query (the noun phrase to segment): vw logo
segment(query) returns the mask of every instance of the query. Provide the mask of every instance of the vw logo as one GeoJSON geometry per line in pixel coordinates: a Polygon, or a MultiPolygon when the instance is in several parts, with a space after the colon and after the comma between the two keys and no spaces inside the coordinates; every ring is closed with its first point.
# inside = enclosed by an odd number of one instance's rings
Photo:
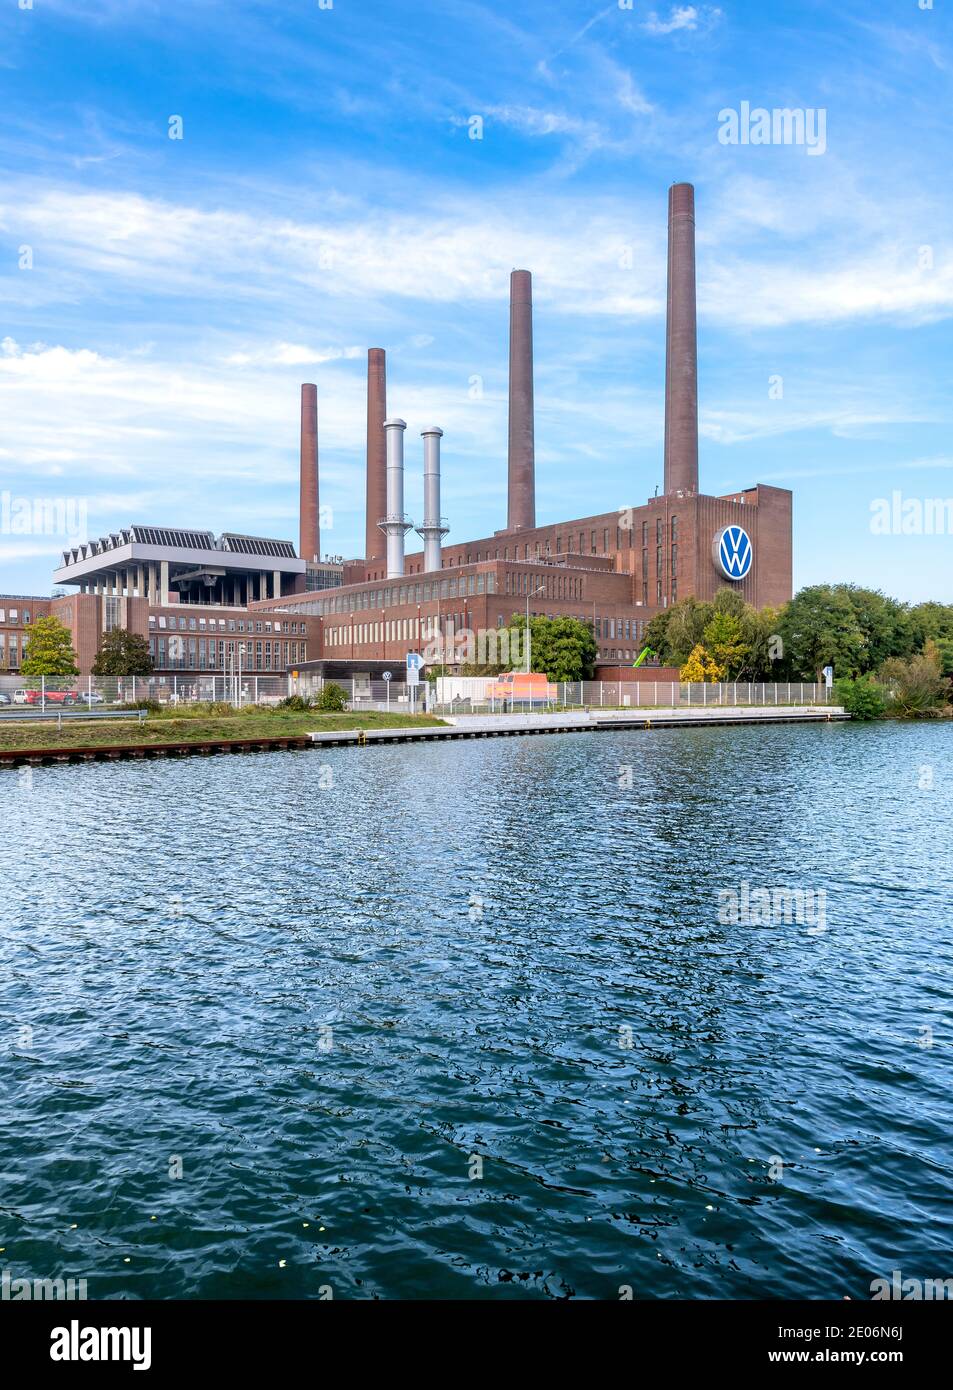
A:
{"type": "Polygon", "coordinates": [[[729,525],[718,531],[714,538],[712,555],[715,566],[724,577],[732,581],[741,581],[749,574],[753,560],[753,549],[750,538],[745,530],[739,525],[729,525]]]}

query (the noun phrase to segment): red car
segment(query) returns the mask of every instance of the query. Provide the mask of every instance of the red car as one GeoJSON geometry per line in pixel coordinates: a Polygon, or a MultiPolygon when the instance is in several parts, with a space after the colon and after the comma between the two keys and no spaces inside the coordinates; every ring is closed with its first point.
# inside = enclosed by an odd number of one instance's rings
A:
{"type": "MultiPolygon", "coordinates": [[[[78,702],[80,698],[79,691],[46,690],[45,697],[47,704],[57,704],[72,705],[78,702]]],[[[25,699],[21,702],[31,705],[41,705],[43,701],[43,692],[39,690],[27,690],[23,692],[25,699]]]]}

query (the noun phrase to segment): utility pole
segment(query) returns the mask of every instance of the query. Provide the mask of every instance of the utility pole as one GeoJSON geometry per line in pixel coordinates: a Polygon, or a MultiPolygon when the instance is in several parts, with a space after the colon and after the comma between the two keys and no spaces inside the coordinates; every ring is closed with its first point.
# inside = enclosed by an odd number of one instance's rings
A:
{"type": "Polygon", "coordinates": [[[531,663],[530,659],[531,653],[531,637],[529,619],[529,604],[530,598],[535,596],[542,591],[546,587],[544,583],[530,593],[528,592],[526,598],[526,616],[525,639],[525,672],[529,673],[531,669],[531,663]]]}

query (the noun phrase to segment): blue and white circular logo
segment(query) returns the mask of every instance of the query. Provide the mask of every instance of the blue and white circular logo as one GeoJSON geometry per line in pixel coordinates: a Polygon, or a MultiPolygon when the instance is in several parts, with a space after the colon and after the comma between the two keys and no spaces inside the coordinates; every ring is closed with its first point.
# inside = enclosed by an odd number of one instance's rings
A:
{"type": "Polygon", "coordinates": [[[712,552],[714,565],[725,578],[736,582],[744,579],[750,571],[753,561],[753,546],[747,533],[740,525],[729,525],[717,532],[714,538],[712,552]]]}

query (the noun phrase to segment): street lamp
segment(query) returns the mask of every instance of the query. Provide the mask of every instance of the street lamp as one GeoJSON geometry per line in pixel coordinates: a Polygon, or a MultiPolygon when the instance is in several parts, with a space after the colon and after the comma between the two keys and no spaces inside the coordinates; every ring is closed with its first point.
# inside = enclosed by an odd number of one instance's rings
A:
{"type": "Polygon", "coordinates": [[[546,586],[544,582],[536,589],[531,592],[527,592],[526,601],[525,653],[525,672],[530,673],[530,652],[531,640],[529,620],[529,604],[530,598],[543,591],[546,586]]]}

